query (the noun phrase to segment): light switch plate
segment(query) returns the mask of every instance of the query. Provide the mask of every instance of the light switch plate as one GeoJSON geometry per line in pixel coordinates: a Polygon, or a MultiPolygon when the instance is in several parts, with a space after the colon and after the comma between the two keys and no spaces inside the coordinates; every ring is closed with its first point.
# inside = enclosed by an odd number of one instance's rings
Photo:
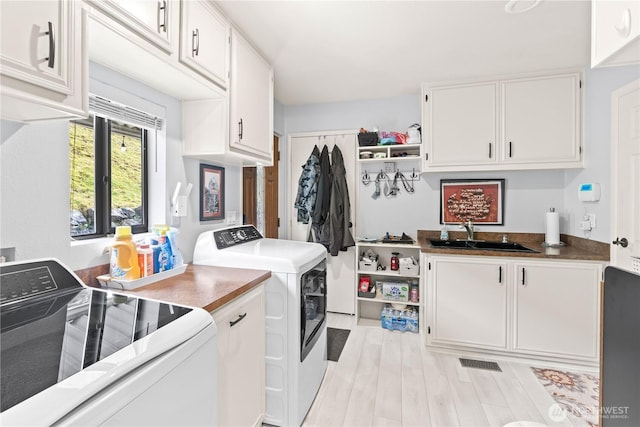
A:
{"type": "Polygon", "coordinates": [[[237,223],[237,219],[236,218],[237,214],[236,211],[228,211],[227,213],[226,224],[229,225],[234,225],[237,223]]]}

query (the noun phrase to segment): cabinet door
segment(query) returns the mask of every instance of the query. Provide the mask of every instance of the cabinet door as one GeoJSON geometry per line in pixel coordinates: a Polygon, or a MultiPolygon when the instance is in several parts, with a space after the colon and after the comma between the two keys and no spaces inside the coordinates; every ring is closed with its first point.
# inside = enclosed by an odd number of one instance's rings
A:
{"type": "Polygon", "coordinates": [[[581,118],[580,97],[580,75],[575,73],[554,76],[506,81],[501,84],[502,102],[502,133],[503,137],[502,158],[503,162],[509,164],[536,164],[540,167],[547,165],[551,167],[572,167],[581,166],[580,129],[581,118]]]}
{"type": "Polygon", "coordinates": [[[0,18],[1,74],[63,94],[71,94],[73,90],[72,77],[75,51],[74,38],[74,6],[70,0],[58,0],[54,1],[2,1],[0,5],[1,9],[0,18]]]}
{"type": "Polygon", "coordinates": [[[640,14],[640,3],[636,0],[622,1],[592,0],[592,9],[591,66],[602,65],[618,65],[631,64],[640,62],[640,24],[637,18],[640,14]]]}
{"type": "Polygon", "coordinates": [[[507,343],[507,263],[499,260],[486,260],[477,258],[449,257],[430,257],[432,273],[428,285],[433,287],[432,296],[432,343],[455,344],[476,347],[499,349],[506,349],[507,343]]]}
{"type": "Polygon", "coordinates": [[[260,425],[265,409],[265,312],[264,284],[212,313],[213,317],[218,329],[218,425],[223,426],[235,425],[250,426],[260,425]]]}
{"type": "Polygon", "coordinates": [[[597,359],[599,328],[599,296],[598,285],[601,275],[601,268],[599,264],[523,262],[514,264],[514,350],[572,358],[597,359]]]}
{"type": "Polygon", "coordinates": [[[493,82],[429,88],[423,91],[425,95],[423,109],[423,131],[427,152],[424,161],[423,170],[433,167],[454,165],[459,166],[495,164],[497,157],[496,153],[497,93],[497,83],[493,82]]]}
{"type": "Polygon", "coordinates": [[[266,164],[271,165],[273,161],[272,149],[273,127],[273,75],[272,68],[249,43],[246,39],[233,30],[232,35],[231,58],[230,121],[230,147],[236,151],[263,158],[266,164]]]}
{"type": "Polygon", "coordinates": [[[116,20],[143,37],[148,41],[168,52],[171,52],[170,41],[170,32],[171,28],[170,16],[171,8],[175,7],[176,3],[169,0],[93,0],[89,3],[99,8],[104,10],[116,20]]]}
{"type": "Polygon", "coordinates": [[[182,0],[181,5],[180,61],[190,67],[215,83],[225,88],[227,88],[229,64],[229,45],[230,27],[226,20],[207,2],[188,0],[182,0]]]}

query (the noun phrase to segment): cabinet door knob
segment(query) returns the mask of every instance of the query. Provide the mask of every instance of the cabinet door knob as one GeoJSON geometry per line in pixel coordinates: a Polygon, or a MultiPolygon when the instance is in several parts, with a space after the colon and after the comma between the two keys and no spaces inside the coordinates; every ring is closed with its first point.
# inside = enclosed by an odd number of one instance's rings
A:
{"type": "Polygon", "coordinates": [[[239,127],[239,131],[238,136],[239,136],[239,140],[242,140],[243,136],[243,119],[241,118],[238,123],[239,127]]]}
{"type": "Polygon", "coordinates": [[[619,245],[623,248],[626,248],[628,245],[628,241],[627,239],[623,237],[622,239],[616,238],[616,240],[611,243],[615,245],[619,245]]]}
{"type": "Polygon", "coordinates": [[[54,68],[55,62],[55,41],[54,28],[53,24],[50,20],[48,23],[48,31],[44,34],[48,35],[49,43],[49,55],[46,59],[48,68],[54,68]]]}

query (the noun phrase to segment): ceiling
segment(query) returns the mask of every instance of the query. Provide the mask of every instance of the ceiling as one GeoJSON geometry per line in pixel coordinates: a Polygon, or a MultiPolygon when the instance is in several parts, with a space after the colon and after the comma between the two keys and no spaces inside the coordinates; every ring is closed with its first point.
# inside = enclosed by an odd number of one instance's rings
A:
{"type": "MultiPolygon", "coordinates": [[[[589,61],[590,37],[590,0],[536,0],[540,3],[529,11],[512,14],[505,13],[506,0],[446,1],[383,1],[361,0],[357,1],[299,0],[275,1],[235,1],[216,2],[233,24],[244,33],[274,66],[276,99],[284,105],[310,104],[391,97],[420,93],[420,83],[463,79],[588,66],[589,61]]],[[[520,0],[515,10],[529,5],[533,0],[520,0]]]]}

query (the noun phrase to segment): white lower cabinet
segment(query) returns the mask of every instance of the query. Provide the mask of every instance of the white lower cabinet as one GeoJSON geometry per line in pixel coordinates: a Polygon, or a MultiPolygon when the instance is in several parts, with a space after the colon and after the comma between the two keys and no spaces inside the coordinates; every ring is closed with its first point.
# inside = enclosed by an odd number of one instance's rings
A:
{"type": "Polygon", "coordinates": [[[433,342],[462,344],[474,347],[507,349],[507,305],[506,262],[476,257],[462,261],[452,258],[434,258],[431,262],[433,290],[432,294],[434,329],[431,334],[433,342]]]}
{"type": "Polygon", "coordinates": [[[558,263],[514,262],[513,281],[514,285],[513,312],[513,349],[517,351],[562,357],[592,360],[597,359],[598,353],[599,315],[599,289],[598,284],[601,277],[601,268],[599,264],[573,263],[558,263]]]}
{"type": "Polygon", "coordinates": [[[260,426],[265,412],[265,308],[264,283],[211,313],[218,329],[218,426],[260,426]]]}
{"type": "Polygon", "coordinates": [[[602,273],[602,263],[473,256],[457,256],[425,255],[427,268],[427,345],[475,350],[491,350],[502,353],[589,364],[598,363],[600,304],[599,284],[602,273]]]}

